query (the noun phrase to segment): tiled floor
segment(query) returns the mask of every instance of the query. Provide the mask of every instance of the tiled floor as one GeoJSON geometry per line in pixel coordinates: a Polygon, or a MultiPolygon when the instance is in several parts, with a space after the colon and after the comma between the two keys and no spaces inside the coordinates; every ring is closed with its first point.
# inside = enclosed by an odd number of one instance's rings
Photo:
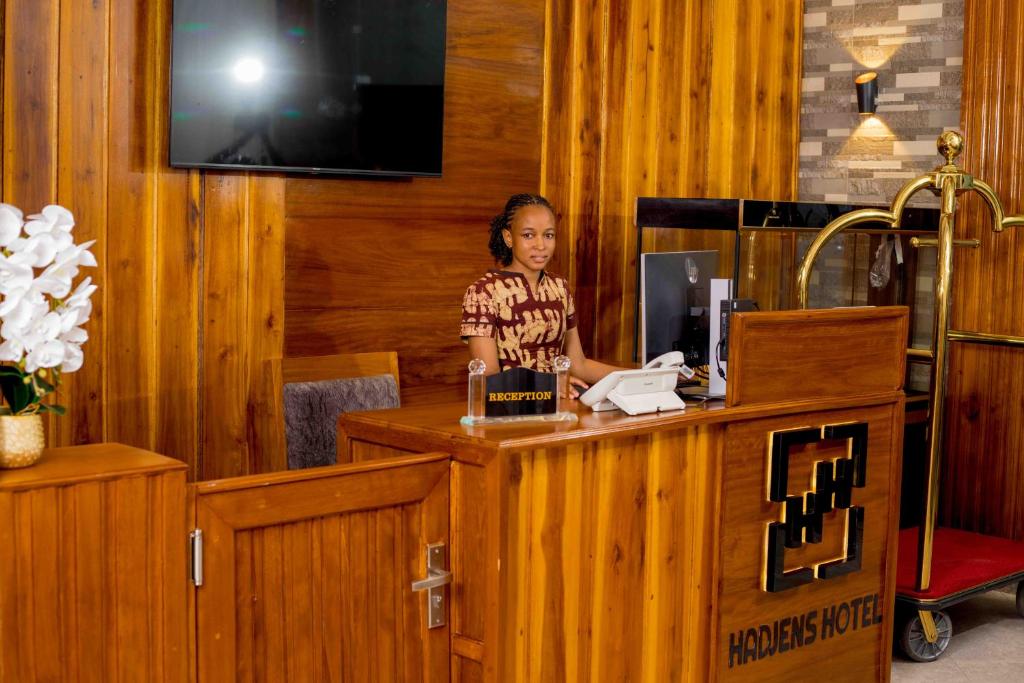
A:
{"type": "Polygon", "coordinates": [[[1015,608],[1015,594],[1008,592],[991,592],[947,610],[952,620],[954,635],[945,653],[933,663],[916,663],[906,660],[898,653],[893,656],[892,683],[973,683],[978,682],[1009,683],[1024,680],[1024,618],[1017,615],[1015,608]]]}

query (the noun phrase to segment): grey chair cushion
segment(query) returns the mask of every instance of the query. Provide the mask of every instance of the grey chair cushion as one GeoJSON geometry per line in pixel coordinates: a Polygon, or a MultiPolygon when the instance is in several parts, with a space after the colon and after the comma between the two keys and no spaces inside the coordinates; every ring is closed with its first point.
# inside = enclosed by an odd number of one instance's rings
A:
{"type": "Polygon", "coordinates": [[[344,412],[392,408],[399,407],[399,394],[393,375],[380,375],[313,382],[288,383],[284,387],[284,407],[288,461],[288,469],[295,469],[336,464],[337,417],[344,412]]]}

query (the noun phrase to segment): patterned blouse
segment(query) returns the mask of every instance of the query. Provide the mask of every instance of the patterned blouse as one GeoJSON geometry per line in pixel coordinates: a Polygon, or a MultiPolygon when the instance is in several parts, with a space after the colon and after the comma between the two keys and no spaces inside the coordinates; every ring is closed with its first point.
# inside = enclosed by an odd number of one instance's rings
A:
{"type": "Polygon", "coordinates": [[[485,275],[468,287],[464,299],[461,326],[461,336],[464,342],[470,337],[492,337],[496,340],[499,362],[503,370],[520,366],[546,372],[554,372],[553,359],[562,353],[565,332],[577,325],[574,303],[564,278],[542,272],[535,291],[531,289],[524,274],[509,271],[489,270],[485,275]]]}

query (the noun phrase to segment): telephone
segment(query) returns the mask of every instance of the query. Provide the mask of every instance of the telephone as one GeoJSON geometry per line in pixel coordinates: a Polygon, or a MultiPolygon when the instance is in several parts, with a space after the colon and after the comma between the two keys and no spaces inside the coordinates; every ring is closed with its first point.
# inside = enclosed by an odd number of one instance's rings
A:
{"type": "Polygon", "coordinates": [[[679,373],[688,378],[693,376],[693,371],[684,364],[684,354],[678,350],[661,355],[652,360],[643,369],[614,371],[595,384],[580,397],[581,402],[597,411],[620,409],[631,415],[667,410],[680,410],[686,408],[683,402],[674,392],[679,373]]]}
{"type": "Polygon", "coordinates": [[[645,365],[643,369],[652,369],[674,367],[678,367],[679,373],[687,380],[691,379],[696,373],[685,364],[685,357],[682,351],[670,351],[655,358],[645,365]]]}

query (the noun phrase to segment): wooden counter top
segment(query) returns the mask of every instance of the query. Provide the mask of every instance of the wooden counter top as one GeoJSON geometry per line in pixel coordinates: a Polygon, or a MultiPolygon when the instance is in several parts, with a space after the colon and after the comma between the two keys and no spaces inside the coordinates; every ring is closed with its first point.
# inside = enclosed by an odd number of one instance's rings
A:
{"type": "Polygon", "coordinates": [[[133,475],[143,475],[186,469],[185,463],[144,450],[118,443],[102,443],[87,445],[46,449],[38,463],[26,468],[6,470],[0,470],[0,491],[26,490],[43,486],[66,485],[91,481],[103,481],[133,475]]]}
{"type": "MultiPolygon", "coordinates": [[[[686,410],[636,416],[630,416],[619,410],[596,413],[575,400],[570,405],[579,417],[578,421],[557,423],[529,422],[469,427],[460,424],[459,420],[467,408],[464,402],[414,406],[403,408],[342,414],[339,418],[339,448],[345,448],[346,438],[370,441],[417,452],[442,451],[450,453],[457,459],[480,463],[499,453],[565,445],[597,440],[613,433],[617,436],[633,436],[662,430],[752,419],[769,415],[784,415],[811,411],[884,404],[901,399],[903,391],[890,391],[871,395],[822,401],[814,400],[732,407],[726,407],[722,401],[710,401],[704,404],[688,402],[686,410]]],[[[339,463],[348,460],[339,456],[339,463]]]]}
{"type": "Polygon", "coordinates": [[[620,411],[596,413],[576,402],[570,403],[580,419],[575,423],[517,423],[479,427],[463,427],[458,420],[465,412],[465,403],[447,403],[342,415],[339,419],[338,462],[351,462],[348,440],[367,441],[410,452],[442,451],[468,462],[484,462],[497,453],[591,441],[610,435],[633,436],[658,431],[813,411],[876,405],[903,400],[908,309],[896,307],[736,313],[735,352],[730,358],[730,400],[688,404],[686,411],[632,417],[620,411]]]}

